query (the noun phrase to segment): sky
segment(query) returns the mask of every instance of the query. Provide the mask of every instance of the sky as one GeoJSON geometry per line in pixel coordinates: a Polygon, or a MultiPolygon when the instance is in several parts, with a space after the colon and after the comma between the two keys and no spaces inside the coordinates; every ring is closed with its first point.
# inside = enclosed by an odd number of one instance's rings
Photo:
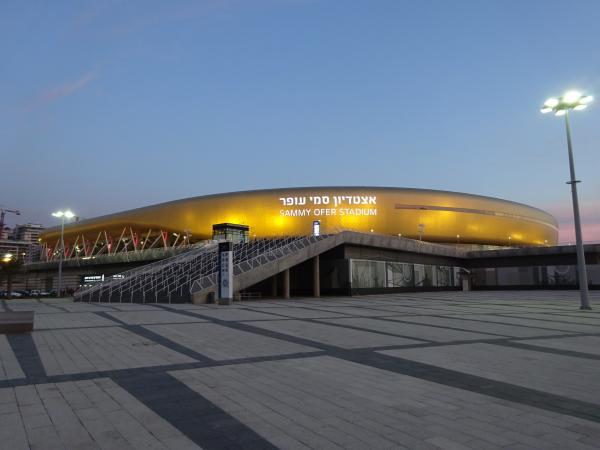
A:
{"type": "MultiPolygon", "coordinates": [[[[84,218],[186,197],[239,190],[293,186],[356,185],[391,186],[449,190],[505,198],[545,209],[558,218],[562,243],[574,240],[564,124],[562,118],[539,114],[543,100],[573,88],[600,97],[600,3],[596,0],[409,1],[395,0],[169,0],[35,1],[3,0],[0,6],[0,207],[21,209],[21,217],[7,216],[8,225],[30,221],[54,226],[50,211],[68,207],[84,218]]],[[[585,241],[600,241],[600,101],[572,115],[573,139],[585,241]]]]}

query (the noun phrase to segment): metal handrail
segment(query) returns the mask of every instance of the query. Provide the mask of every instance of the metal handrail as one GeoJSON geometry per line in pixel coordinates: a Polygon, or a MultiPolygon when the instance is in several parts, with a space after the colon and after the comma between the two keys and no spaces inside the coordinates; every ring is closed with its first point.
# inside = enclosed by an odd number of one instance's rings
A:
{"type": "MultiPolygon", "coordinates": [[[[254,252],[252,257],[236,261],[234,257],[234,274],[238,274],[246,272],[262,265],[276,260],[288,255],[294,251],[300,250],[311,244],[329,236],[327,235],[313,236],[291,237],[285,238],[278,240],[279,245],[272,246],[266,251],[258,252],[254,252]],[[268,257],[273,255],[273,259],[268,257]]],[[[215,272],[194,281],[190,287],[190,295],[215,285],[217,281],[215,272]]]]}
{"type": "Polygon", "coordinates": [[[157,273],[166,268],[173,265],[192,261],[204,253],[217,247],[215,244],[205,243],[194,249],[184,253],[123,272],[119,278],[115,278],[93,286],[87,289],[80,291],[75,294],[75,298],[82,300],[86,298],[91,301],[95,294],[99,300],[103,292],[107,292],[110,296],[114,289],[118,288],[122,292],[126,288],[131,288],[139,280],[157,273]]]}
{"type": "MultiPolygon", "coordinates": [[[[119,278],[115,278],[77,293],[76,298],[82,301],[105,301],[132,302],[137,299],[146,302],[155,302],[165,300],[169,302],[174,298],[187,296],[198,291],[215,285],[217,281],[218,261],[217,243],[212,241],[183,254],[178,255],[121,273],[119,278]]],[[[300,237],[285,237],[270,239],[256,239],[246,243],[234,243],[233,248],[234,272],[239,274],[281,258],[326,237],[302,236],[300,237]]]]}

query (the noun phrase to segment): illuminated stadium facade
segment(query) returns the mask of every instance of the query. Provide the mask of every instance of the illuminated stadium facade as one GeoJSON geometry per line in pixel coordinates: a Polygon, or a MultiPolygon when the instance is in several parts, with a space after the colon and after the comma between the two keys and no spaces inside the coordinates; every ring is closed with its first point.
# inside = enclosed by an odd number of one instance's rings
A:
{"type": "MultiPolygon", "coordinates": [[[[490,197],[434,190],[378,187],[307,187],[246,191],[202,196],[168,202],[121,212],[65,225],[65,252],[67,257],[88,257],[92,255],[181,246],[213,237],[213,225],[223,223],[247,225],[250,238],[266,238],[288,236],[303,236],[311,234],[314,221],[320,221],[320,233],[329,234],[347,230],[405,237],[432,242],[454,244],[477,244],[503,246],[543,246],[557,244],[558,229],[556,220],[546,212],[523,204],[490,197]]],[[[41,239],[46,248],[46,257],[51,257],[58,247],[61,228],[55,227],[44,232],[41,239]]]]}
{"type": "MultiPolygon", "coordinates": [[[[405,188],[365,187],[306,187],[235,192],[183,199],[76,222],[65,225],[65,259],[63,267],[63,286],[76,291],[75,298],[81,301],[134,302],[211,302],[219,293],[221,266],[221,246],[231,247],[233,296],[241,298],[264,298],[331,295],[347,295],[419,290],[523,288],[571,288],[577,284],[574,247],[557,246],[558,227],[555,219],[544,211],[515,202],[469,194],[405,188]],[[312,234],[317,220],[320,228],[320,236],[312,234]],[[231,244],[222,244],[223,237],[233,240],[231,244]]],[[[44,231],[45,258],[26,267],[26,285],[48,290],[57,287],[57,268],[61,264],[60,227],[44,231]]],[[[592,246],[586,250],[591,283],[595,287],[600,281],[600,247],[592,246]]]]}

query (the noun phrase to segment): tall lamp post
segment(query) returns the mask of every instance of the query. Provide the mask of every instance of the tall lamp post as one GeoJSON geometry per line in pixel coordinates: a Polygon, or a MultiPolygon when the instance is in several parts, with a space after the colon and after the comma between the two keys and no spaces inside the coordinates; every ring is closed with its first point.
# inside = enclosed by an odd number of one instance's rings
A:
{"type": "Polygon", "coordinates": [[[570,171],[570,181],[566,183],[571,185],[576,241],[578,278],[580,287],[580,292],[581,300],[580,309],[585,310],[591,310],[588,295],[588,288],[584,249],[583,245],[580,216],[577,189],[577,185],[580,181],[576,180],[571,137],[571,132],[569,120],[569,110],[582,110],[587,108],[588,104],[593,101],[593,96],[585,95],[577,91],[568,91],[563,96],[556,98],[550,98],[545,101],[544,106],[541,110],[542,113],[548,113],[552,112],[557,116],[565,116],[565,121],[570,171]]]}
{"type": "Polygon", "coordinates": [[[65,218],[70,219],[74,217],[74,213],[69,210],[64,211],[59,211],[52,213],[52,216],[56,217],[61,219],[61,226],[60,249],[60,255],[58,273],[58,284],[57,297],[61,297],[62,287],[62,266],[64,255],[64,230],[65,218]]]}

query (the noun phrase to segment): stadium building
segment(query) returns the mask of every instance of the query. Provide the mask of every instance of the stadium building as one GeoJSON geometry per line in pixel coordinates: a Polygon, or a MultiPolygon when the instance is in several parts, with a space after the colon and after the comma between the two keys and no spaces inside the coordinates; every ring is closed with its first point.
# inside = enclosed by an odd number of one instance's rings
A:
{"type": "MultiPolygon", "coordinates": [[[[478,195],[423,189],[349,186],[272,189],[216,194],[173,201],[65,224],[64,232],[63,287],[78,290],[75,298],[86,301],[151,302],[206,302],[217,295],[219,266],[218,241],[232,241],[233,289],[237,297],[288,297],[296,295],[347,295],[405,290],[525,288],[574,288],[577,284],[574,247],[557,246],[558,228],[556,220],[546,212],[520,203],[478,195]]],[[[43,248],[41,261],[27,265],[24,283],[44,289],[57,288],[57,268],[60,257],[60,226],[43,231],[40,237],[43,248]]],[[[600,285],[600,246],[585,246],[591,286],[600,285]]]]}
{"type": "MultiPolygon", "coordinates": [[[[320,234],[328,234],[350,231],[405,237],[430,242],[454,244],[478,244],[500,246],[538,246],[557,244],[558,229],[556,220],[547,212],[522,204],[490,197],[442,191],[402,188],[360,187],[309,187],[250,191],[201,196],[144,207],[65,225],[65,244],[67,257],[84,257],[162,247],[175,247],[213,238],[216,224],[233,224],[246,226],[249,238],[278,238],[288,236],[306,236],[312,234],[314,221],[319,221],[320,234]]],[[[51,257],[59,245],[60,226],[46,230],[41,236],[47,257],[51,257]]]]}

